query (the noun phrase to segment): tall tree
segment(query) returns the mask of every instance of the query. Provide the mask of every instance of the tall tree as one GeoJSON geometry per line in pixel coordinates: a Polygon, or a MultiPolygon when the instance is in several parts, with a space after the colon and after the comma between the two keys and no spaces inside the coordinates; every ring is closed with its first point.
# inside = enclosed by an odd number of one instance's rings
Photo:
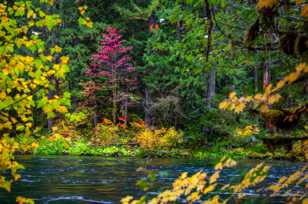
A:
{"type": "Polygon", "coordinates": [[[116,122],[117,116],[119,112],[119,105],[122,110],[122,115],[126,124],[128,113],[129,92],[136,83],[136,79],[132,74],[135,70],[131,62],[131,58],[128,53],[132,50],[132,47],[125,46],[121,36],[118,32],[118,30],[112,27],[107,27],[107,33],[103,34],[103,38],[100,42],[100,46],[98,52],[94,53],[91,58],[91,63],[89,67],[86,71],[86,75],[95,79],[103,79],[103,84],[104,88],[110,91],[112,96],[112,118],[114,123],[116,122]]]}

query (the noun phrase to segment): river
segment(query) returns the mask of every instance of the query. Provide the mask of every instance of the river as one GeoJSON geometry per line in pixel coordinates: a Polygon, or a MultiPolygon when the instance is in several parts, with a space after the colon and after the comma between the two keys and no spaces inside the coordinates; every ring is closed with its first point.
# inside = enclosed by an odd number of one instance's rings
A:
{"type": "MultiPolygon", "coordinates": [[[[157,172],[158,176],[154,190],[150,193],[155,194],[160,189],[170,186],[173,180],[182,172],[196,173],[201,170],[209,173],[213,172],[213,162],[196,160],[162,159],[143,159],[121,158],[84,157],[64,156],[18,156],[17,159],[27,168],[21,171],[22,176],[21,180],[13,184],[12,193],[8,193],[0,189],[0,204],[13,203],[17,195],[34,198],[36,203],[49,203],[53,204],[58,203],[119,203],[120,199],[127,195],[140,196],[143,192],[136,186],[136,182],[147,175],[147,171],[152,171],[157,172]]],[[[272,167],[266,180],[262,185],[267,185],[276,181],[280,176],[289,175],[302,167],[305,164],[300,162],[276,161],[269,162],[272,167]]],[[[240,180],[241,176],[246,171],[261,162],[254,160],[240,161],[236,168],[228,169],[224,170],[219,182],[232,182],[240,180]]],[[[248,197],[239,203],[285,203],[285,196],[270,197],[264,192],[257,192],[253,189],[249,189],[245,192],[248,197]]],[[[302,186],[293,186],[289,192],[289,196],[293,196],[293,193],[307,194],[302,186]]]]}

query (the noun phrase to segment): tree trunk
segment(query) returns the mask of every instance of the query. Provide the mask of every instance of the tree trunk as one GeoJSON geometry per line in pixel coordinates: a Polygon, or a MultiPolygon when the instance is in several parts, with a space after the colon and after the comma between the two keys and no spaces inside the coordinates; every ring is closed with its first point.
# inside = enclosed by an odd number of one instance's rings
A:
{"type": "MultiPolygon", "coordinates": [[[[49,131],[52,131],[53,121],[50,117],[48,120],[47,118],[47,126],[49,131]]],[[[53,97],[53,93],[52,90],[49,90],[48,97],[48,99],[51,99],[53,97]]],[[[51,79],[50,82],[51,84],[51,79]]]]}
{"type": "Polygon", "coordinates": [[[264,62],[263,69],[264,69],[263,76],[263,87],[264,89],[269,85],[270,81],[270,75],[269,64],[268,62],[264,62]]]}
{"type": "Polygon", "coordinates": [[[184,29],[183,26],[183,22],[182,21],[178,21],[177,23],[176,30],[176,36],[177,40],[181,40],[181,36],[184,29]]]}
{"type": "Polygon", "coordinates": [[[216,88],[216,69],[214,66],[211,70],[209,77],[208,85],[207,96],[206,101],[207,99],[207,104],[209,108],[211,107],[211,103],[214,96],[215,96],[216,88]]]}
{"type": "Polygon", "coordinates": [[[117,96],[117,85],[116,72],[114,67],[112,67],[112,84],[113,82],[112,88],[113,86],[112,91],[113,96],[112,99],[112,119],[114,124],[116,123],[116,119],[117,107],[117,102],[116,104],[117,96]]]}
{"type": "Polygon", "coordinates": [[[151,101],[149,92],[147,88],[145,88],[145,92],[144,107],[145,116],[144,118],[145,124],[147,127],[151,126],[152,122],[151,120],[150,109],[149,111],[150,107],[150,101],[151,101]]]}
{"type": "Polygon", "coordinates": [[[94,129],[97,125],[97,115],[96,110],[95,110],[93,118],[93,123],[94,129]]]}
{"type": "Polygon", "coordinates": [[[124,113],[123,112],[124,120],[124,125],[127,126],[128,116],[128,87],[126,87],[125,100],[124,98],[123,107],[123,111],[124,113]]]}
{"type": "MultiPolygon", "coordinates": [[[[207,46],[205,50],[206,62],[210,61],[209,60],[209,56],[211,49],[212,34],[213,26],[213,20],[212,13],[209,2],[210,1],[206,0],[204,2],[204,11],[205,21],[207,32],[207,46]]],[[[212,67],[212,68],[209,75],[209,80],[207,85],[207,89],[205,99],[205,103],[207,103],[208,107],[211,107],[211,101],[215,94],[215,89],[216,83],[215,85],[216,77],[216,68],[212,67]]]]}
{"type": "Polygon", "coordinates": [[[259,83],[258,84],[259,79],[258,72],[258,66],[260,65],[256,65],[254,68],[254,81],[255,93],[258,93],[258,89],[259,83]]]}

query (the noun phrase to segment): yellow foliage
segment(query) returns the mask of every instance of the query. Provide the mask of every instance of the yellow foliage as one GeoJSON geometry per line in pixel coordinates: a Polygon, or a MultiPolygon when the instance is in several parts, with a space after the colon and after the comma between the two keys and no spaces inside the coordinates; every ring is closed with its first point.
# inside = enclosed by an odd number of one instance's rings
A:
{"type": "Polygon", "coordinates": [[[235,92],[231,92],[228,99],[223,101],[219,104],[219,109],[224,110],[228,110],[236,112],[234,113],[239,113],[243,111],[246,107],[248,103],[252,101],[252,97],[244,97],[238,98],[235,92]]]}
{"type": "Polygon", "coordinates": [[[219,109],[224,110],[228,109],[229,105],[229,102],[226,100],[222,101],[219,105],[219,109]]]}
{"type": "Polygon", "coordinates": [[[157,148],[171,148],[176,146],[177,144],[182,143],[183,139],[183,133],[181,132],[177,132],[174,128],[170,128],[168,129],[164,128],[153,130],[151,130],[147,128],[145,128],[145,129],[137,134],[135,138],[137,143],[143,148],[146,149],[153,150],[157,148]]]}
{"type": "Polygon", "coordinates": [[[278,0],[258,0],[257,7],[258,10],[260,10],[268,8],[272,8],[276,6],[279,2],[278,0]]]}
{"type": "MultiPolygon", "coordinates": [[[[119,140],[119,136],[118,131],[119,133],[119,128],[111,123],[107,125],[106,123],[104,124],[99,124],[95,127],[94,134],[91,139],[91,143],[94,145],[101,146],[108,146],[112,145],[117,144],[119,140]]],[[[106,119],[105,118],[105,122],[107,122],[110,120],[106,119]]]]}
{"type": "Polygon", "coordinates": [[[145,124],[143,120],[138,120],[140,121],[135,121],[130,123],[131,126],[136,129],[145,129],[145,124]]]}
{"type": "Polygon", "coordinates": [[[79,137],[81,132],[77,131],[76,126],[73,122],[71,122],[66,119],[63,120],[61,120],[54,124],[54,125],[52,128],[52,133],[48,140],[53,141],[61,140],[65,140],[68,142],[79,137]]]}
{"type": "Polygon", "coordinates": [[[110,125],[113,125],[113,122],[110,120],[106,118],[103,118],[102,123],[104,125],[108,125],[106,126],[110,125]]]}
{"type": "Polygon", "coordinates": [[[79,12],[81,16],[79,20],[80,20],[80,24],[86,27],[91,28],[93,27],[93,23],[91,19],[90,18],[85,16],[86,10],[87,10],[87,6],[82,6],[78,8],[79,10],[79,12]]]}
{"type": "Polygon", "coordinates": [[[8,180],[3,176],[0,175],[0,188],[2,188],[10,192],[11,190],[11,184],[15,181],[19,180],[22,177],[16,172],[20,169],[23,169],[23,166],[14,160],[14,153],[18,151],[28,151],[29,149],[33,149],[33,146],[27,146],[23,145],[23,146],[19,145],[13,138],[9,138],[8,136],[5,136],[0,139],[0,169],[4,171],[9,171],[12,178],[8,180]]]}
{"type": "Polygon", "coordinates": [[[307,178],[308,180],[308,175],[304,172],[307,170],[308,166],[304,166],[304,167],[300,169],[301,170],[295,172],[288,177],[284,177],[286,176],[280,178],[277,183],[273,184],[272,185],[268,187],[268,190],[272,191],[272,195],[276,195],[278,193],[283,189],[288,187],[290,185],[295,183],[298,185],[304,183],[307,178]]]}
{"type": "Polygon", "coordinates": [[[302,0],[295,0],[296,4],[299,5],[302,3],[302,0]]]}
{"type": "Polygon", "coordinates": [[[65,56],[61,56],[63,57],[60,57],[61,63],[64,64],[68,64],[69,60],[69,57],[65,56]]]}
{"type": "Polygon", "coordinates": [[[93,27],[93,23],[89,17],[86,17],[85,20],[85,26],[89,28],[92,28],[93,27]]]}
{"type": "Polygon", "coordinates": [[[51,136],[47,139],[52,142],[55,141],[64,139],[62,135],[58,133],[53,133],[52,136],[51,136]]]}
{"type": "Polygon", "coordinates": [[[265,113],[269,111],[270,110],[269,106],[274,104],[280,101],[282,97],[277,92],[287,85],[290,85],[294,83],[298,78],[304,74],[308,73],[308,65],[304,63],[300,63],[295,69],[295,70],[286,76],[281,80],[277,82],[278,83],[274,86],[270,84],[266,87],[264,93],[259,93],[254,96],[238,97],[235,92],[231,92],[229,95],[228,99],[227,99],[223,101],[219,104],[219,109],[232,111],[236,113],[239,113],[243,111],[250,104],[252,104],[254,108],[255,107],[259,107],[260,112],[265,113]]]}
{"type": "Polygon", "coordinates": [[[228,168],[233,167],[237,165],[236,161],[233,160],[229,158],[225,157],[221,159],[220,162],[215,165],[215,170],[222,170],[224,168],[228,168]]]}
{"type": "Polygon", "coordinates": [[[62,52],[62,48],[57,45],[53,48],[53,49],[55,53],[61,53],[62,52]]]}
{"type": "Polygon", "coordinates": [[[121,202],[123,204],[129,204],[131,200],[132,202],[133,198],[132,196],[127,196],[123,198],[122,197],[121,202]]]}
{"type": "MultiPolygon", "coordinates": [[[[246,173],[241,181],[237,184],[229,184],[219,188],[217,182],[222,169],[228,167],[233,167],[237,162],[227,158],[223,158],[216,166],[213,175],[208,175],[203,172],[198,172],[191,176],[186,172],[183,173],[173,182],[172,187],[147,200],[147,197],[143,196],[139,199],[135,199],[131,196],[124,197],[121,201],[122,204],[159,204],[176,203],[180,200],[183,203],[198,203],[203,199],[203,204],[228,203],[233,196],[235,195],[241,199],[244,195],[243,191],[248,188],[255,186],[261,183],[265,179],[270,168],[271,167],[262,163],[253,168],[246,173]],[[218,189],[222,194],[226,192],[232,196],[222,198],[218,195],[211,196],[210,192],[213,192],[218,189]],[[205,195],[207,199],[204,201],[205,195]]],[[[292,184],[297,185],[301,184],[307,180],[308,175],[303,176],[303,174],[307,168],[307,166],[302,169],[294,173],[288,177],[281,177],[275,187],[270,187],[270,190],[274,189],[276,192],[287,186],[292,184]],[[277,186],[283,186],[281,187],[276,187],[277,186]]]]}
{"type": "Polygon", "coordinates": [[[219,202],[220,198],[217,194],[217,196],[215,196],[212,198],[202,203],[205,204],[222,204],[225,202],[220,202],[220,200],[219,202]]]}
{"type": "Polygon", "coordinates": [[[270,95],[268,98],[268,104],[270,105],[278,102],[279,100],[280,102],[281,96],[278,94],[273,94],[275,95],[270,95]]]}
{"type": "Polygon", "coordinates": [[[237,97],[235,92],[232,92],[229,94],[229,98],[232,99],[237,99],[237,97]]]}
{"type": "Polygon", "coordinates": [[[308,18],[308,5],[304,5],[304,6],[301,12],[301,16],[304,17],[308,18]]]}
{"type": "Polygon", "coordinates": [[[270,168],[268,165],[263,165],[265,164],[261,163],[254,168],[252,169],[245,175],[243,180],[238,184],[231,187],[235,193],[238,193],[245,189],[246,189],[249,187],[255,186],[257,184],[261,182],[265,179],[270,168]]]}
{"type": "MultiPolygon", "coordinates": [[[[35,34],[29,35],[28,31],[34,27],[36,30],[46,28],[51,29],[57,25],[59,21],[59,16],[55,15],[47,15],[38,7],[34,7],[30,1],[25,2],[21,1],[15,1],[11,7],[14,11],[10,12],[6,3],[0,4],[0,11],[2,18],[0,29],[3,41],[1,47],[0,58],[2,63],[0,65],[0,90],[2,90],[0,94],[0,110],[1,114],[0,123],[0,132],[9,134],[11,129],[16,128],[18,134],[21,133],[26,135],[30,135],[32,130],[32,115],[33,108],[40,104],[38,108],[44,109],[49,118],[55,116],[54,112],[58,109],[62,112],[66,112],[65,107],[61,107],[60,98],[56,100],[53,99],[50,101],[44,98],[55,85],[48,79],[57,75],[58,79],[63,79],[64,75],[67,71],[67,67],[61,64],[55,72],[50,64],[53,60],[53,56],[49,54],[45,56],[44,53],[51,53],[54,48],[56,52],[62,51],[58,46],[49,50],[46,48],[45,52],[40,47],[45,47],[45,41],[35,34]],[[26,19],[21,23],[17,23],[16,16],[27,18],[34,18],[30,20],[26,19]],[[11,123],[11,118],[12,110],[14,110],[15,120],[11,123]],[[40,94],[33,99],[32,95],[37,93],[39,90],[40,94]],[[19,52],[19,49],[23,49],[23,52],[19,52]],[[61,77],[57,74],[61,72],[61,77]]],[[[61,57],[63,63],[67,63],[67,57],[61,57]]],[[[46,0],[41,2],[48,3],[46,0]]]]}
{"type": "Polygon", "coordinates": [[[81,15],[84,15],[87,9],[87,6],[82,6],[78,8],[81,15]]]}
{"type": "Polygon", "coordinates": [[[236,134],[241,137],[248,137],[259,133],[260,129],[255,126],[251,125],[250,125],[246,126],[246,127],[242,129],[238,128],[235,130],[236,134]]]}
{"type": "Polygon", "coordinates": [[[16,203],[21,204],[34,204],[34,201],[31,199],[19,196],[16,198],[16,203]]]}
{"type": "Polygon", "coordinates": [[[57,110],[59,111],[57,112],[64,113],[68,112],[67,108],[64,106],[59,106],[57,110]]]}
{"type": "Polygon", "coordinates": [[[33,142],[31,145],[32,148],[34,149],[38,148],[39,145],[37,143],[33,142]]]}
{"type": "Polygon", "coordinates": [[[0,16],[5,15],[6,15],[5,9],[6,11],[6,5],[5,5],[1,3],[0,6],[0,16]]]}

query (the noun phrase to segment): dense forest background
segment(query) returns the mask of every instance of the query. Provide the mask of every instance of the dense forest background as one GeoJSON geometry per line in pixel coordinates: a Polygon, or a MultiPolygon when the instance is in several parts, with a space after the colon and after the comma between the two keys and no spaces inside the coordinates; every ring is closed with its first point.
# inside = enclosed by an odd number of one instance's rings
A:
{"type": "MultiPolygon", "coordinates": [[[[20,102],[15,96],[23,94],[4,83],[2,89],[7,91],[2,93],[3,97],[9,96],[18,101],[7,100],[3,102],[4,111],[2,132],[14,136],[27,132],[30,136],[33,131],[39,134],[50,131],[66,119],[66,126],[82,129],[87,131],[102,123],[105,119],[122,128],[131,127],[130,122],[143,121],[148,128],[174,127],[185,132],[184,143],[189,146],[198,147],[213,142],[232,138],[245,130],[264,136],[270,133],[293,129],[288,134],[303,135],[306,127],[300,117],[306,110],[307,81],[305,76],[298,76],[302,70],[305,74],[305,63],[289,84],[283,77],[295,70],[296,65],[307,61],[307,4],[302,1],[279,1],[275,0],[247,1],[208,0],[202,1],[140,1],[83,1],[68,0],[66,1],[42,1],[31,4],[23,1],[13,4],[8,2],[3,8],[3,12],[11,6],[16,12],[14,21],[23,26],[24,15],[34,23],[37,19],[30,7],[45,3],[40,12],[51,17],[45,19],[47,30],[44,25],[32,24],[22,39],[39,39],[43,41],[45,49],[50,48],[53,55],[46,58],[56,64],[46,74],[32,70],[46,82],[45,91],[33,86],[30,93],[33,97],[25,120],[12,110],[15,103],[19,107],[28,100],[20,102]],[[279,96],[272,93],[260,101],[261,93],[271,92],[272,84],[281,81],[279,89],[284,88],[279,96]],[[238,96],[254,96],[259,103],[246,107],[247,103],[252,101],[238,96]],[[240,99],[231,108],[227,101],[218,106],[230,94],[230,99],[240,99]],[[20,120],[29,124],[24,126],[13,121],[20,120]],[[219,109],[233,109],[237,114],[219,109]]],[[[24,49],[29,48],[35,56],[36,49],[19,42],[17,53],[30,53],[24,49]]],[[[9,44],[4,41],[1,49],[7,49],[9,44]]],[[[27,76],[20,76],[21,80],[26,80],[27,76]]]]}
{"type": "Polygon", "coordinates": [[[308,3],[303,0],[115,0],[49,0],[21,1],[2,1],[0,5],[0,168],[11,171],[11,180],[0,175],[0,187],[10,191],[11,183],[21,178],[17,171],[23,167],[13,159],[15,153],[90,155],[159,157],[170,156],[191,156],[199,158],[219,158],[226,156],[245,158],[280,158],[308,160],[307,116],[308,28],[308,3]]]}
{"type": "MultiPolygon", "coordinates": [[[[268,7],[260,5],[258,9],[256,1],[220,1],[109,1],[60,1],[55,3],[56,10],[61,14],[63,21],[58,35],[54,35],[54,39],[71,59],[70,64],[71,69],[65,83],[60,90],[67,89],[72,93],[72,108],[86,109],[92,113],[92,118],[94,125],[103,118],[109,118],[115,123],[121,122],[115,118],[128,115],[128,121],[137,118],[143,119],[148,126],[163,127],[174,127],[185,130],[187,143],[201,145],[211,141],[233,135],[236,127],[251,124],[259,126],[262,130],[260,134],[266,134],[266,125],[260,114],[253,110],[253,114],[246,113],[232,114],[218,110],[218,105],[229,93],[234,91],[239,95],[252,95],[263,92],[268,84],[277,82],[293,70],[295,66],[305,59],[303,52],[307,50],[306,43],[307,21],[301,15],[305,2],[288,2],[268,1],[268,7]],[[135,69],[133,73],[134,83],[123,78],[118,91],[118,98],[111,98],[112,90],[99,75],[90,77],[85,73],[91,63],[91,56],[99,47],[98,43],[108,26],[116,28],[123,37],[125,45],[133,47],[130,51],[131,61],[135,69]],[[93,26],[90,30],[75,26],[79,7],[84,5],[88,6],[87,15],[93,20],[93,26]],[[115,100],[117,104],[114,111],[112,104],[115,100]],[[153,32],[150,32],[150,24],[153,24],[153,32]],[[123,103],[127,97],[126,108],[123,103]],[[154,28],[157,23],[159,29],[154,28]],[[153,17],[155,22],[151,22],[153,17]]],[[[306,85],[302,83],[285,91],[283,102],[279,105],[279,109],[292,107],[296,105],[305,103],[306,85]]]]}

